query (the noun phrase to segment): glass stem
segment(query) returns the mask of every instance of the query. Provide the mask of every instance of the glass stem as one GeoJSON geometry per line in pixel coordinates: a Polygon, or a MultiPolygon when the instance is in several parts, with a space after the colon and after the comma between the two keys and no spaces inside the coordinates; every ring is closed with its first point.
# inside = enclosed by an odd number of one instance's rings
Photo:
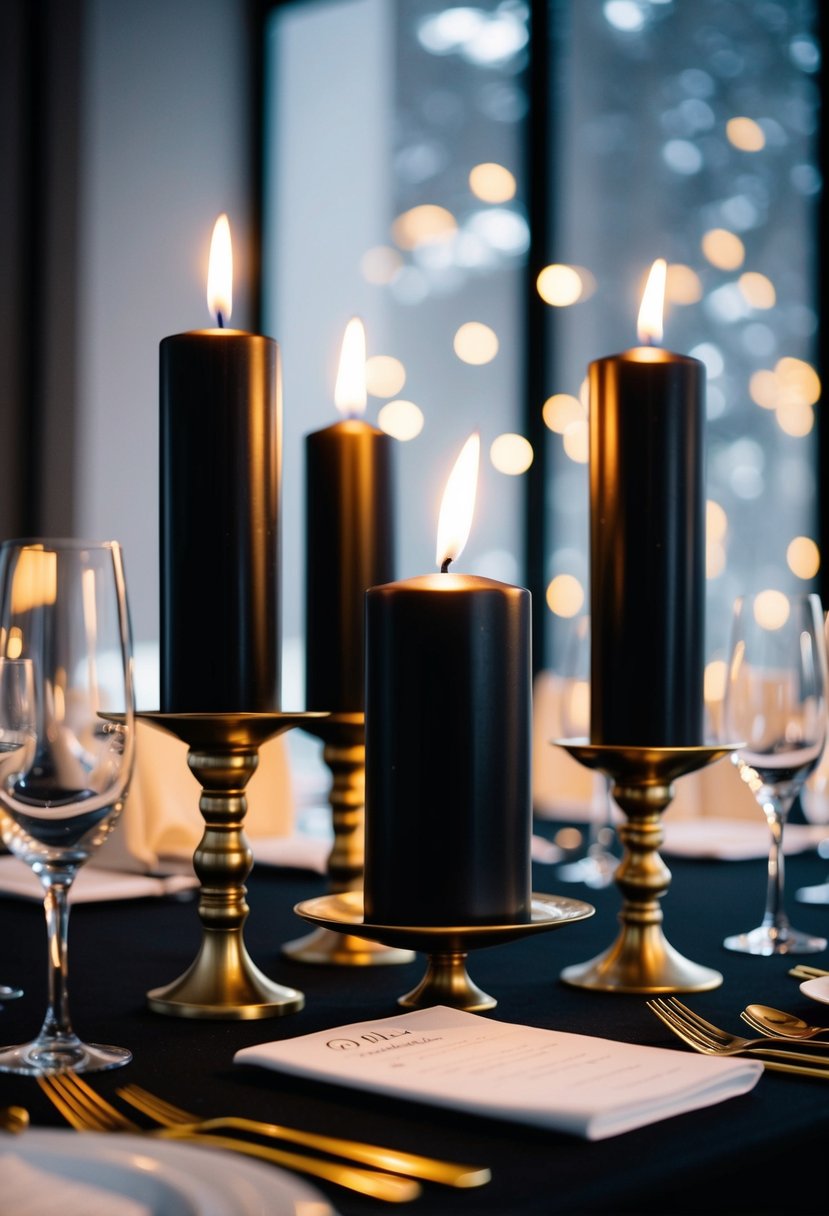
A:
{"type": "Polygon", "coordinates": [[[777,805],[767,809],[767,817],[771,835],[771,842],[769,854],[766,910],[763,922],[767,927],[785,931],[789,924],[784,909],[784,875],[783,832],[789,808],[777,805]]]}
{"type": "Polygon", "coordinates": [[[52,1040],[70,1040],[74,1038],[68,1007],[67,972],[67,944],[69,909],[68,904],[68,894],[74,874],[40,875],[45,891],[44,906],[46,917],[48,941],[48,1005],[40,1037],[52,1040]]]}

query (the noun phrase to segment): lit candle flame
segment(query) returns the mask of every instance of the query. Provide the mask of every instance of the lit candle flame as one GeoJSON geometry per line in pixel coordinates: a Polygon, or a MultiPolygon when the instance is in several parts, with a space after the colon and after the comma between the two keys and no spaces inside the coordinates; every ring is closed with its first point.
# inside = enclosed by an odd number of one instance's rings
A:
{"type": "Polygon", "coordinates": [[[637,329],[640,342],[646,345],[661,343],[663,336],[663,312],[667,267],[665,259],[660,258],[653,263],[645,288],[638,317],[637,329]]]}
{"type": "Polygon", "coordinates": [[[363,322],[355,316],[347,324],[343,339],[334,394],[336,407],[346,418],[364,414],[367,400],[366,377],[366,337],[363,322]]]}
{"type": "Polygon", "coordinates": [[[475,431],[466,441],[452,469],[444,491],[439,517],[436,558],[438,566],[444,571],[452,561],[457,560],[464,548],[469,535],[475,505],[480,455],[480,435],[475,431]]]}
{"type": "Polygon", "coordinates": [[[232,284],[233,274],[231,234],[227,215],[223,213],[216,220],[213,231],[210,250],[207,284],[207,302],[209,310],[220,327],[229,320],[232,310],[232,284]]]}

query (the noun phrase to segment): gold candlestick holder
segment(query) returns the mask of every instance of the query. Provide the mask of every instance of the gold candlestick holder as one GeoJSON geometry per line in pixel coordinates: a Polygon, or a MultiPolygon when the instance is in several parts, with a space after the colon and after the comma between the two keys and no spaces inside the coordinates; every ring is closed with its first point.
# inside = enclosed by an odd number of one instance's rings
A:
{"type": "Polygon", "coordinates": [[[467,972],[466,962],[469,950],[502,944],[534,933],[547,931],[589,918],[596,910],[588,903],[555,895],[532,894],[529,921],[495,925],[455,926],[394,926],[365,923],[362,891],[350,891],[304,901],[295,906],[296,913],[311,923],[338,932],[347,931],[357,936],[424,953],[428,956],[426,975],[415,988],[397,1000],[405,1008],[424,1008],[439,1004],[466,1011],[479,1012],[494,1008],[498,1001],[477,986],[467,972]]]}
{"type": "Polygon", "coordinates": [[[686,959],[669,944],[662,930],[663,913],[659,902],[669,889],[672,875],[658,852],[664,838],[661,816],[674,797],[674,781],[732,752],[736,746],[642,747],[592,744],[579,740],[554,741],[587,768],[601,770],[613,783],[612,796],[628,820],[617,831],[625,852],[614,876],[622,896],[621,932],[609,949],[590,961],[565,968],[560,978],[569,985],[595,990],[647,994],[706,991],[722,984],[722,974],[686,959]]]}
{"type": "MultiPolygon", "coordinates": [[[[327,864],[330,892],[336,894],[362,890],[364,866],[365,758],[364,713],[336,713],[302,723],[302,728],[323,742],[323,759],[330,771],[332,780],[329,794],[334,840],[327,864]]],[[[311,933],[282,946],[282,953],[294,961],[319,965],[350,966],[370,966],[403,964],[413,961],[414,955],[411,950],[392,947],[351,934],[319,926],[311,933]]]]}
{"type": "Polygon", "coordinates": [[[200,883],[198,911],[204,935],[194,962],[176,981],[147,993],[150,1009],[171,1016],[211,1019],[251,1019],[280,1016],[302,1009],[304,994],[271,981],[252,962],[243,939],[243,926],[249,912],[245,884],[254,860],[243,827],[247,806],[245,786],[257,767],[259,747],[268,739],[323,715],[300,713],[242,713],[232,714],[139,712],[138,718],[179,738],[189,746],[187,764],[203,788],[198,805],[205,821],[205,833],[194,854],[193,866],[200,883]]]}

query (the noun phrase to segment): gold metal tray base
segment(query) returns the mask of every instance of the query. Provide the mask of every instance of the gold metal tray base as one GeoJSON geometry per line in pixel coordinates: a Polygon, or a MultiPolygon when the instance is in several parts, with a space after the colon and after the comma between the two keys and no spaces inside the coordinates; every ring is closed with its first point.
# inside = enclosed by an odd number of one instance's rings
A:
{"type": "Polygon", "coordinates": [[[561,896],[534,893],[531,898],[531,917],[530,921],[496,925],[454,926],[421,926],[381,925],[364,922],[362,892],[350,891],[304,901],[294,907],[295,912],[311,924],[334,931],[381,942],[385,945],[416,951],[428,955],[426,975],[413,990],[398,999],[398,1003],[407,1008],[422,1008],[438,1004],[473,1012],[491,1009],[497,1005],[496,999],[482,991],[470,978],[466,969],[466,959],[470,950],[503,944],[530,934],[552,930],[590,917],[596,912],[591,904],[561,896]]]}

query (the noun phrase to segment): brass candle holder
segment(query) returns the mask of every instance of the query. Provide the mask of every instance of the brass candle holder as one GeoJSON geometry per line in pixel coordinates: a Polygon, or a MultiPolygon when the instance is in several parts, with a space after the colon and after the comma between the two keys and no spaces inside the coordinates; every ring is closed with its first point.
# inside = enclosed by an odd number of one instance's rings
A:
{"type": "Polygon", "coordinates": [[[205,821],[205,833],[195,852],[193,865],[200,884],[198,911],[204,933],[194,963],[176,981],[147,993],[150,1009],[167,1015],[211,1019],[250,1019],[281,1016],[303,1008],[303,993],[274,983],[255,966],[243,941],[243,927],[249,911],[244,884],[254,861],[243,827],[247,806],[244,788],[257,767],[259,747],[268,739],[322,715],[299,713],[242,713],[232,714],[139,712],[138,718],[179,738],[189,746],[187,764],[203,788],[198,805],[205,821]]]}
{"type": "Polygon", "coordinates": [[[613,783],[612,796],[628,820],[617,831],[625,852],[616,872],[616,882],[622,894],[621,931],[613,945],[593,960],[565,968],[560,978],[569,985],[595,990],[647,994],[706,991],[722,984],[722,974],[686,959],[671,946],[663,934],[660,900],[668,890],[672,875],[658,852],[664,837],[661,816],[674,797],[673,782],[735,750],[736,745],[669,747],[640,747],[589,743],[579,740],[554,741],[584,766],[602,771],[613,783]]]}
{"type": "MultiPolygon", "coordinates": [[[[332,894],[361,890],[364,870],[365,738],[364,713],[336,713],[302,722],[302,729],[324,742],[323,759],[330,771],[332,780],[329,794],[334,840],[327,864],[330,890],[332,894]]],[[[319,927],[311,933],[282,946],[282,953],[294,961],[319,965],[352,966],[369,966],[403,964],[413,960],[412,950],[392,947],[351,934],[319,927]]]]}
{"type": "Polygon", "coordinates": [[[453,926],[394,926],[365,923],[362,891],[351,891],[304,901],[294,907],[297,914],[311,923],[338,932],[347,931],[356,936],[425,953],[428,957],[426,974],[415,988],[398,999],[398,1004],[411,1009],[442,1005],[466,1011],[479,1012],[494,1008],[498,1001],[477,986],[467,973],[466,962],[469,950],[502,944],[534,933],[547,931],[589,918],[596,910],[588,903],[555,895],[532,894],[529,921],[497,925],[453,926]]]}

